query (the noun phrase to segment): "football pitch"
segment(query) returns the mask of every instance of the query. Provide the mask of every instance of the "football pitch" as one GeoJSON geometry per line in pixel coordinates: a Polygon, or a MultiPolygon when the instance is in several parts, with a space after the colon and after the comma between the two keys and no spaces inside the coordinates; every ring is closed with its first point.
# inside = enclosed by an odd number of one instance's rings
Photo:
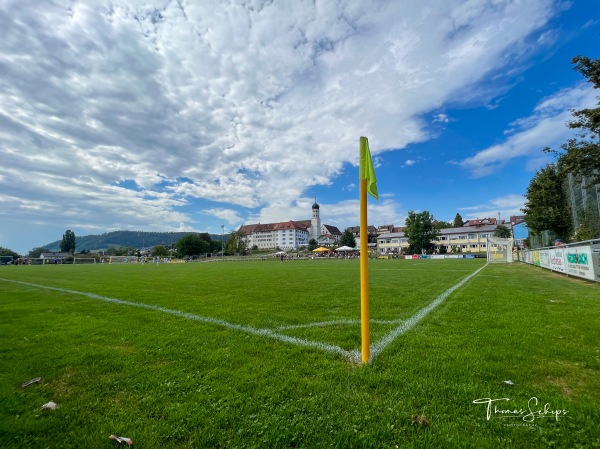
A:
{"type": "Polygon", "coordinates": [[[360,364],[360,289],[358,260],[261,261],[224,263],[10,266],[0,268],[0,447],[115,447],[110,434],[132,438],[134,447],[154,448],[419,447],[600,447],[600,286],[517,263],[486,265],[484,260],[374,260],[369,263],[370,291],[371,362],[360,364]],[[39,410],[49,400],[58,404],[57,410],[39,410]],[[22,388],[24,382],[39,377],[39,381],[22,388]]]}

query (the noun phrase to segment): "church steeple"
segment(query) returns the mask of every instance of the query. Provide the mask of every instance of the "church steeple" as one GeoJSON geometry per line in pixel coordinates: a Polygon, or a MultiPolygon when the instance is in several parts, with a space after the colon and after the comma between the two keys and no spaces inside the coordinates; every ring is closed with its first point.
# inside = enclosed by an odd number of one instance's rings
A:
{"type": "Polygon", "coordinates": [[[317,240],[320,234],[321,223],[320,216],[320,207],[317,202],[315,197],[315,201],[312,207],[312,211],[311,226],[310,237],[317,240]]]}

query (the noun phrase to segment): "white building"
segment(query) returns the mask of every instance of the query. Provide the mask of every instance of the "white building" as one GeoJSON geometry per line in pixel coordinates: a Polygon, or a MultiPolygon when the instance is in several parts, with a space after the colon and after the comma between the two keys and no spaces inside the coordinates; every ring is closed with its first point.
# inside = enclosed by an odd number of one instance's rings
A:
{"type": "Polygon", "coordinates": [[[244,225],[239,228],[239,231],[246,235],[247,245],[250,249],[255,246],[259,249],[270,249],[279,248],[283,250],[296,249],[302,246],[308,246],[309,240],[314,239],[318,242],[329,243],[334,243],[338,241],[342,234],[337,227],[329,225],[322,224],[320,217],[320,206],[315,202],[312,206],[312,216],[310,220],[295,221],[291,220],[284,222],[264,224],[256,224],[244,225]]]}

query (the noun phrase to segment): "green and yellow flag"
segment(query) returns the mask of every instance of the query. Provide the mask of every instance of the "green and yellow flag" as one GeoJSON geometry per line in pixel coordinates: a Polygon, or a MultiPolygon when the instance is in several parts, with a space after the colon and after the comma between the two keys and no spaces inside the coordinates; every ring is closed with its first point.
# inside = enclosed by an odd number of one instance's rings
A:
{"type": "Polygon", "coordinates": [[[368,139],[365,137],[360,137],[359,153],[360,215],[360,279],[361,301],[361,357],[363,363],[368,363],[371,357],[370,352],[369,297],[368,264],[368,230],[367,207],[367,194],[369,194],[379,201],[376,181],[377,181],[368,144],[368,139]]]}
{"type": "Polygon", "coordinates": [[[367,192],[374,198],[378,200],[377,180],[371,156],[367,137],[360,137],[360,159],[359,180],[367,179],[367,192]]]}

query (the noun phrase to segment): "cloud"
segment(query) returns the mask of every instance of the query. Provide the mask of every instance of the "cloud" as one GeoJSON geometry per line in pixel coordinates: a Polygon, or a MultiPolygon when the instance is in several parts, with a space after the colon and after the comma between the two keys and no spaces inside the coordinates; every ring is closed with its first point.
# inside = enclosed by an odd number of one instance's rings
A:
{"type": "Polygon", "coordinates": [[[510,194],[505,196],[495,198],[486,203],[473,206],[462,207],[458,209],[463,217],[463,219],[492,218],[496,218],[500,212],[501,219],[508,221],[511,215],[523,215],[522,209],[525,203],[525,199],[523,195],[510,194]]]}
{"type": "Polygon", "coordinates": [[[542,100],[536,107],[531,115],[520,119],[511,123],[511,127],[505,131],[506,140],[476,153],[476,154],[457,163],[470,172],[475,177],[482,177],[493,173],[515,158],[527,158],[528,166],[537,168],[542,161],[546,161],[541,152],[546,147],[558,147],[574,135],[572,130],[565,125],[572,117],[571,109],[580,109],[592,107],[597,103],[596,92],[587,84],[582,83],[572,88],[562,90],[556,94],[542,100]]]}
{"type": "Polygon", "coordinates": [[[234,210],[230,209],[218,208],[214,208],[212,209],[207,209],[203,211],[203,213],[219,218],[225,221],[230,224],[237,224],[237,225],[241,224],[242,220],[238,212],[234,210]]]}
{"type": "MultiPolygon", "coordinates": [[[[0,188],[11,213],[22,220],[59,221],[92,228],[145,226],[177,227],[180,222],[194,222],[190,212],[181,212],[193,199],[213,203],[220,219],[236,221],[236,214],[222,205],[261,210],[255,216],[265,219],[297,216],[300,200],[309,187],[329,185],[347,163],[357,163],[357,136],[370,135],[373,155],[425,140],[433,135],[422,115],[469,93],[469,101],[485,93],[476,86],[491,73],[499,74],[509,58],[514,64],[532,48],[530,40],[555,14],[552,0],[534,0],[518,4],[510,2],[443,0],[429,2],[427,9],[414,2],[224,2],[213,0],[191,3],[134,0],[49,2],[5,0],[0,7],[3,37],[0,41],[0,188]]],[[[490,149],[463,162],[469,170],[485,172],[505,159],[492,155],[501,150],[490,149]]],[[[385,202],[374,209],[386,222],[397,214],[385,202]]],[[[526,144],[517,142],[510,147],[515,155],[526,144]]]]}
{"type": "Polygon", "coordinates": [[[443,113],[439,113],[434,116],[433,122],[448,123],[450,122],[448,115],[443,113]]]}

